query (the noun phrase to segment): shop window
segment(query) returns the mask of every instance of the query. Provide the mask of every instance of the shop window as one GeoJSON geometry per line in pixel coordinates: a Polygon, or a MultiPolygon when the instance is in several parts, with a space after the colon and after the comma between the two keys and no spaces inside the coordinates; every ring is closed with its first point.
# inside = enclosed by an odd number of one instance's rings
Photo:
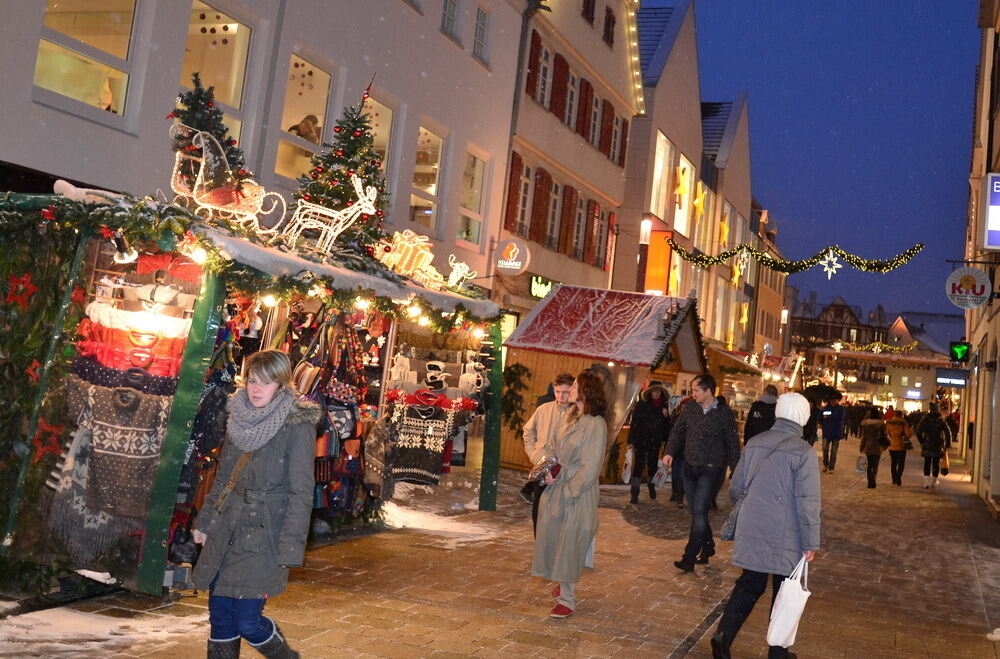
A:
{"type": "Polygon", "coordinates": [[[623,118],[615,114],[613,120],[612,139],[610,153],[609,157],[612,161],[617,163],[619,160],[621,145],[621,141],[623,118]]]}
{"type": "Polygon", "coordinates": [[[616,19],[611,7],[605,7],[605,15],[602,39],[608,46],[613,48],[614,42],[616,19]]]}
{"type": "Polygon", "coordinates": [[[457,41],[459,40],[457,29],[458,5],[458,0],[444,0],[443,5],[441,25],[441,30],[444,34],[457,41]]]}
{"type": "Polygon", "coordinates": [[[849,340],[852,342],[856,342],[857,340],[858,333],[856,328],[851,328],[849,331],[849,340]]]}
{"type": "Polygon", "coordinates": [[[418,140],[413,178],[413,193],[411,197],[411,220],[432,229],[436,228],[436,210],[440,192],[439,187],[441,173],[440,168],[442,156],[443,138],[421,126],[418,133],[418,140]],[[415,204],[414,199],[422,202],[415,204]]]}
{"type": "Polygon", "coordinates": [[[584,251],[586,224],[586,200],[580,195],[577,196],[577,205],[574,222],[573,245],[573,258],[582,260],[584,251]]]}
{"type": "Polygon", "coordinates": [[[394,110],[373,97],[369,97],[365,103],[364,111],[371,124],[371,132],[374,142],[373,149],[380,157],[381,164],[380,169],[386,173],[389,156],[389,150],[394,110]]]}
{"type": "Polygon", "coordinates": [[[328,103],[331,80],[330,74],[295,54],[290,58],[282,117],[283,138],[279,140],[275,169],[277,174],[290,178],[295,178],[308,171],[311,159],[323,143],[323,133],[326,127],[325,117],[328,103]]]}
{"type": "Polygon", "coordinates": [[[909,385],[909,376],[901,376],[900,379],[900,385],[905,387],[909,385]]]}
{"type": "Polygon", "coordinates": [[[460,205],[461,209],[459,226],[457,232],[457,238],[479,245],[481,228],[483,221],[483,194],[485,181],[486,167],[485,161],[467,152],[463,173],[462,186],[460,194],[460,205]]]}
{"type": "Polygon", "coordinates": [[[592,99],[590,114],[590,131],[589,142],[596,148],[600,148],[601,102],[595,95],[592,99]]]}
{"type": "Polygon", "coordinates": [[[724,251],[734,244],[732,235],[735,221],[735,211],[733,207],[729,202],[725,202],[723,207],[722,216],[719,223],[718,242],[718,251],[724,251]]]}
{"type": "Polygon", "coordinates": [[[539,51],[538,72],[538,80],[535,97],[536,101],[548,109],[550,100],[552,75],[552,52],[542,44],[539,51]]]}
{"type": "Polygon", "coordinates": [[[109,0],[96,7],[91,0],[47,0],[44,18],[44,28],[37,52],[34,85],[115,114],[124,113],[130,69],[131,41],[136,8],[134,0],[109,0]]]}
{"type": "Polygon", "coordinates": [[[658,131],[655,149],[651,194],[649,210],[659,218],[665,220],[670,196],[670,174],[674,158],[674,147],[662,132],[658,131]]]}
{"type": "Polygon", "coordinates": [[[560,219],[562,211],[562,202],[563,188],[557,183],[553,181],[550,191],[550,199],[547,222],[546,235],[546,246],[550,249],[557,249],[560,227],[560,219]]]}
{"type": "Polygon", "coordinates": [[[692,163],[681,154],[677,168],[677,180],[674,193],[675,198],[674,229],[682,235],[689,236],[692,207],[695,172],[692,163]]]}
{"type": "Polygon", "coordinates": [[[575,129],[577,113],[577,106],[579,95],[580,78],[570,70],[567,80],[567,90],[565,112],[563,118],[563,123],[575,129]]]}
{"type": "Polygon", "coordinates": [[[190,87],[193,73],[198,72],[205,87],[214,86],[216,100],[231,109],[238,110],[242,107],[245,76],[252,29],[200,0],[194,0],[189,23],[187,44],[179,82],[185,89],[190,87]]]}
{"type": "Polygon", "coordinates": [[[489,12],[481,7],[477,7],[473,45],[473,56],[484,63],[488,63],[489,59],[488,55],[489,35],[489,12]]]}
{"type": "Polygon", "coordinates": [[[522,168],[519,184],[519,192],[515,230],[519,234],[524,236],[528,235],[529,222],[533,188],[532,181],[532,168],[525,164],[522,168]]]}

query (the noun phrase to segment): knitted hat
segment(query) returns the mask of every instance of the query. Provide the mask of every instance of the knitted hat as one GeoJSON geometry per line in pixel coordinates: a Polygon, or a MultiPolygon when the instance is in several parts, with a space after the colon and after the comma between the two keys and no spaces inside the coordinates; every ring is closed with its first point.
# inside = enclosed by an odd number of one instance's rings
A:
{"type": "Polygon", "coordinates": [[[786,393],[778,397],[775,412],[776,417],[790,420],[803,427],[808,422],[810,415],[810,405],[807,399],[799,393],[786,393]]]}

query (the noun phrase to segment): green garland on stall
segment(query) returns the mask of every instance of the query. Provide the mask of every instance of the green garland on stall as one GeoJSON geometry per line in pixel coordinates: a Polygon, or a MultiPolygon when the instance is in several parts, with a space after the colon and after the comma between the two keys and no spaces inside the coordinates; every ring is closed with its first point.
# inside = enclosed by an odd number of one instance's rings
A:
{"type": "Polygon", "coordinates": [[[818,265],[829,254],[833,254],[860,271],[869,272],[887,273],[898,268],[907,263],[925,247],[924,243],[918,243],[901,253],[889,259],[866,259],[845,251],[838,245],[827,246],[809,258],[797,260],[777,259],[754,247],[749,243],[744,243],[713,256],[709,256],[687,250],[672,239],[668,239],[668,244],[683,259],[704,268],[723,263],[744,251],[754,258],[757,262],[772,270],[789,274],[798,273],[818,265]]]}

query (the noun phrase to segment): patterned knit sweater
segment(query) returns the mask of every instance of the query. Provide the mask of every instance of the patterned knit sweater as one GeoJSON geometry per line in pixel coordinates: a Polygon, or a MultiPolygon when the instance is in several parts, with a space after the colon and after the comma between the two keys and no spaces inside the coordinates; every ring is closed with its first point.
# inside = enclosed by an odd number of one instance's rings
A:
{"type": "Polygon", "coordinates": [[[684,406],[671,432],[666,452],[674,458],[682,457],[687,465],[720,468],[729,467],[735,469],[740,456],[734,416],[730,408],[724,405],[717,405],[706,412],[696,401],[690,401],[684,406]]]}

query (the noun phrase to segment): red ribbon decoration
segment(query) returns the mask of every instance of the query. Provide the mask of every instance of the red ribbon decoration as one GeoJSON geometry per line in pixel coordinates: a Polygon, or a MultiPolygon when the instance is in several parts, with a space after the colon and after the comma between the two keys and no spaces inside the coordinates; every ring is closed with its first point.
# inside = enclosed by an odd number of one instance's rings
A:
{"type": "Polygon", "coordinates": [[[108,226],[102,225],[98,230],[102,237],[109,239],[113,238],[116,232],[108,226]]]}
{"type": "Polygon", "coordinates": [[[71,301],[83,305],[86,301],[86,293],[83,288],[79,287],[74,287],[73,293],[71,295],[71,301]]]}
{"type": "Polygon", "coordinates": [[[46,423],[43,419],[39,419],[38,428],[32,442],[36,451],[32,463],[36,463],[42,460],[46,454],[51,453],[57,456],[61,454],[61,449],[59,440],[63,427],[62,425],[53,426],[46,423]]]}
{"type": "Polygon", "coordinates": [[[7,303],[16,302],[25,312],[29,307],[29,298],[40,289],[32,283],[32,274],[28,273],[19,277],[12,275],[9,276],[10,289],[5,301],[7,303]]]}
{"type": "Polygon", "coordinates": [[[23,371],[36,383],[40,376],[37,372],[37,368],[41,365],[36,359],[33,359],[31,365],[23,371]]]}
{"type": "Polygon", "coordinates": [[[41,215],[43,219],[50,221],[55,221],[57,218],[55,212],[55,205],[51,205],[47,208],[41,210],[41,215]]]}

